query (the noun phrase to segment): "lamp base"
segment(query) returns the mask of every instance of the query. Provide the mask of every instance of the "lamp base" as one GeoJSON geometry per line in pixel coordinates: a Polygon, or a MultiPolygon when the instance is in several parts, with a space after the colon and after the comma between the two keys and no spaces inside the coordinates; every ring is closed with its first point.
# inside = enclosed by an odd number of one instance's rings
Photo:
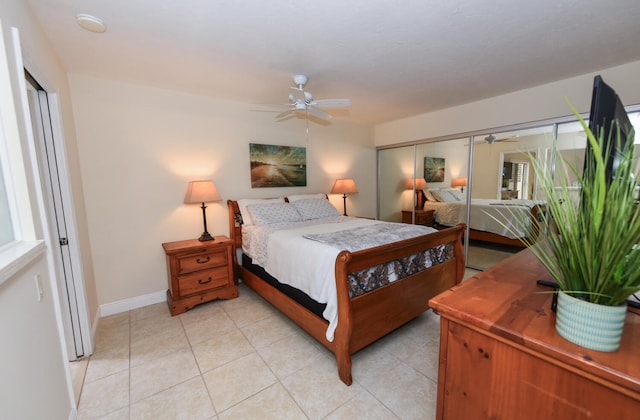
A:
{"type": "Polygon", "coordinates": [[[207,241],[212,241],[216,239],[210,235],[206,230],[198,239],[198,240],[202,242],[207,241]]]}

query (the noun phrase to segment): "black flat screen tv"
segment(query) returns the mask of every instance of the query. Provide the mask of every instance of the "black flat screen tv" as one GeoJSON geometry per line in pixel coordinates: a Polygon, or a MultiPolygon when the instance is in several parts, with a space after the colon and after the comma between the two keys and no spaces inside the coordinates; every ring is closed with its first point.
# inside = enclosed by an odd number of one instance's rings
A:
{"type": "MultiPolygon", "coordinates": [[[[589,127],[592,132],[597,138],[602,128],[606,138],[602,152],[603,156],[606,160],[606,176],[607,182],[610,182],[613,178],[620,161],[620,155],[626,145],[627,141],[633,141],[633,137],[628,137],[633,131],[633,127],[629,119],[622,102],[615,90],[605,83],[600,75],[596,75],[594,79],[591,107],[589,117],[589,127]],[[615,121],[620,130],[620,142],[617,141],[616,130],[616,126],[612,124],[615,121]]],[[[584,168],[586,171],[587,165],[594,165],[593,152],[588,141],[585,153],[585,164],[584,168]]]]}

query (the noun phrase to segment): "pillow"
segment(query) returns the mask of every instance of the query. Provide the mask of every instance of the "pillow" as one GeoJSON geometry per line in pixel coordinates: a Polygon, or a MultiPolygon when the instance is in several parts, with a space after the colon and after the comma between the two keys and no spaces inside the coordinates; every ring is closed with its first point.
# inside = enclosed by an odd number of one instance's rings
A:
{"type": "Polygon", "coordinates": [[[247,209],[251,216],[254,225],[258,226],[284,222],[295,222],[302,221],[302,218],[296,209],[292,204],[281,202],[283,203],[257,204],[251,204],[247,205],[247,209]]]}
{"type": "Polygon", "coordinates": [[[457,201],[466,201],[466,197],[463,192],[457,189],[450,189],[452,190],[447,190],[450,195],[457,201]]]}
{"type": "Polygon", "coordinates": [[[438,201],[433,195],[431,191],[429,190],[424,190],[424,194],[427,200],[427,201],[436,202],[438,201]]]}
{"type": "Polygon", "coordinates": [[[435,200],[435,201],[440,202],[445,202],[444,198],[442,197],[440,193],[442,191],[434,190],[430,190],[431,194],[435,200]]]}
{"type": "Polygon", "coordinates": [[[434,190],[432,191],[432,195],[440,202],[446,202],[444,203],[460,201],[450,190],[446,190],[442,189],[440,190],[434,190]]]}
{"type": "Polygon", "coordinates": [[[253,224],[251,217],[247,209],[247,205],[254,204],[280,203],[284,203],[284,197],[279,198],[265,199],[241,199],[237,201],[240,212],[242,217],[243,223],[245,226],[249,226],[253,224]]]}
{"type": "Polygon", "coordinates": [[[300,214],[303,219],[306,220],[318,219],[323,218],[340,216],[339,212],[336,209],[327,199],[320,200],[313,198],[315,199],[305,199],[294,201],[292,204],[300,214]]]}
{"type": "Polygon", "coordinates": [[[323,193],[317,193],[315,194],[304,194],[287,196],[286,198],[289,202],[300,201],[298,200],[309,199],[327,199],[327,196],[323,193]]]}
{"type": "Polygon", "coordinates": [[[442,198],[444,202],[455,202],[460,201],[456,195],[450,190],[441,190],[440,192],[441,198],[442,198]]]}

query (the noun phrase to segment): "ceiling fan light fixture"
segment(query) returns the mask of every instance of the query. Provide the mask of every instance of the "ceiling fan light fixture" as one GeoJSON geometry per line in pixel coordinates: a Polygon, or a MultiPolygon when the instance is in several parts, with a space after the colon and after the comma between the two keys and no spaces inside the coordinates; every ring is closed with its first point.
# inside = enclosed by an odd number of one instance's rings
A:
{"type": "Polygon", "coordinates": [[[106,27],[104,23],[101,19],[89,14],[80,13],[76,15],[76,20],[79,26],[86,30],[96,33],[103,33],[106,31],[106,27]]]}
{"type": "Polygon", "coordinates": [[[300,74],[301,75],[294,75],[294,77],[293,79],[295,84],[299,87],[305,86],[308,81],[308,76],[300,74]]]}

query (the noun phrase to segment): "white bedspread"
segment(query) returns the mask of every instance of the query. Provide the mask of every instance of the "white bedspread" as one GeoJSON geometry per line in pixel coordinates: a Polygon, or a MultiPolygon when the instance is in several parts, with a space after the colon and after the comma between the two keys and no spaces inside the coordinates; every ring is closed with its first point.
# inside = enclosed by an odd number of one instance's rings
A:
{"type": "MultiPolygon", "coordinates": [[[[471,199],[471,206],[469,227],[476,230],[490,232],[514,239],[526,236],[526,230],[529,226],[531,221],[531,211],[533,207],[543,203],[530,200],[503,200],[471,199]],[[510,221],[509,228],[504,226],[497,221],[493,217],[505,222],[510,221]],[[511,230],[516,230],[517,234],[512,233],[511,230]]],[[[434,216],[436,222],[448,226],[453,226],[459,223],[466,223],[466,202],[426,202],[423,209],[435,209],[434,216]]]]}
{"type": "MultiPolygon", "coordinates": [[[[384,222],[367,219],[340,216],[316,221],[243,228],[243,249],[252,259],[254,263],[262,266],[271,275],[283,283],[291,285],[304,292],[318,302],[327,304],[322,316],[330,323],[326,333],[327,340],[333,341],[335,329],[337,325],[337,296],[335,280],[335,261],[341,250],[318,241],[304,238],[304,235],[322,234],[361,227],[384,222]]],[[[425,231],[416,231],[416,236],[426,233],[425,231]]]]}

